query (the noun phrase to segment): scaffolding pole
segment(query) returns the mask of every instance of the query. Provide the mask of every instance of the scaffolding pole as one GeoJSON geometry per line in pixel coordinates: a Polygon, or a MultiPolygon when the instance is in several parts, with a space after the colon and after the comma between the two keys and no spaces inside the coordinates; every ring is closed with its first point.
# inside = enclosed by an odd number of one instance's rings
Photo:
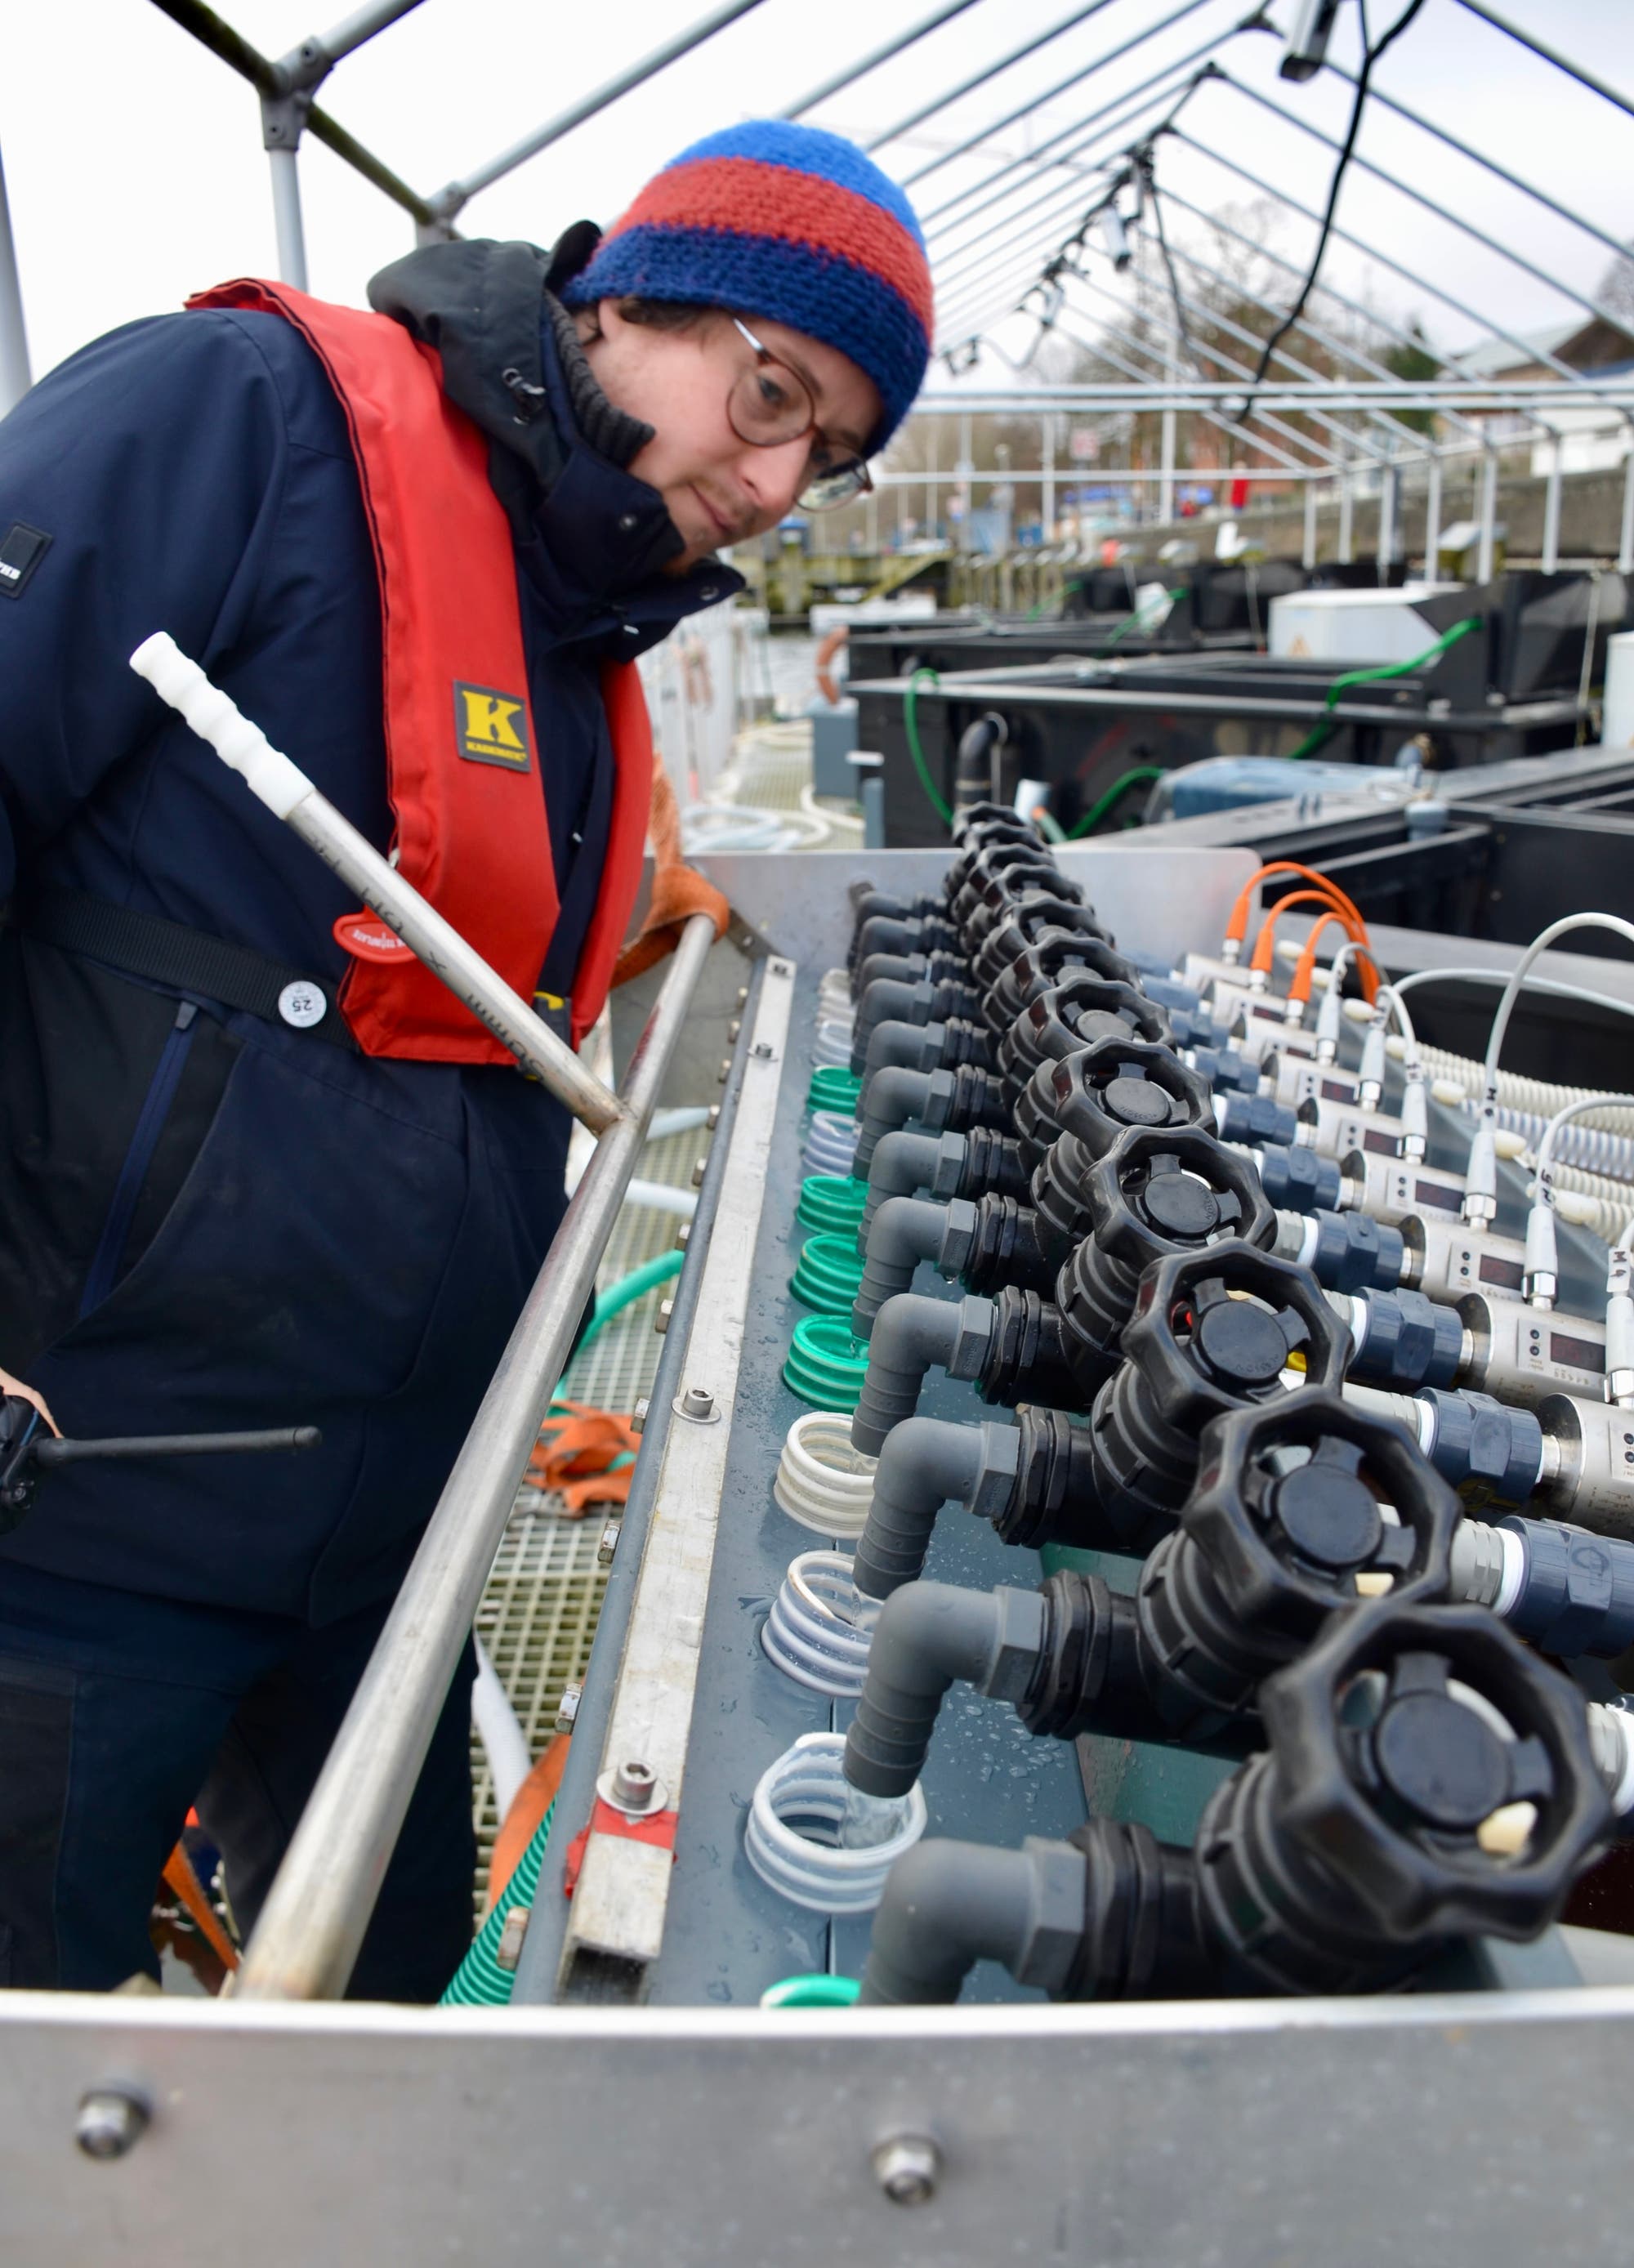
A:
{"type": "Polygon", "coordinates": [[[1557,568],[1561,511],[1564,442],[1560,431],[1553,431],[1549,446],[1549,457],[1545,489],[1543,528],[1541,559],[1542,572],[1553,574],[1557,568]]]}
{"type": "Polygon", "coordinates": [[[778,114],[785,120],[795,120],[876,69],[975,4],[975,0],[948,0],[913,26],[881,44],[859,61],[847,66],[778,114]]]}
{"type": "Polygon", "coordinates": [[[948,107],[1108,6],[1114,0],[1088,0],[1088,4],[1078,7],[1067,17],[993,61],[872,137],[864,145],[871,153],[909,133],[939,111],[948,107]]]}
{"type": "Polygon", "coordinates": [[[1476,580],[1481,585],[1490,582],[1493,575],[1495,561],[1498,461],[1496,451],[1489,446],[1483,453],[1482,472],[1476,580]]]}
{"type": "Polygon", "coordinates": [[[8,411],[31,387],[32,378],[24,308],[3,164],[0,158],[0,416],[8,411]]]}
{"type": "MultiPolygon", "coordinates": [[[[1490,318],[1458,299],[1443,286],[1402,264],[1379,248],[1335,224],[1330,232],[1332,241],[1346,243],[1417,288],[1426,291],[1498,341],[1516,350],[1524,361],[1542,363],[1571,385],[1584,385],[1584,375],[1560,361],[1552,352],[1525,342],[1492,323],[1490,318]]],[[[1212,160],[1226,171],[1299,216],[1319,224],[1322,217],[1241,165],[1177,127],[1172,129],[1174,139],[1212,160]]]]}
{"type": "Polygon", "coordinates": [[[446,185],[428,201],[433,219],[443,225],[453,220],[471,197],[489,186],[762,4],[760,0],[724,0],[724,4],[471,173],[446,185]]]}
{"type": "Polygon", "coordinates": [[[1086,78],[1105,70],[1133,50],[1208,4],[1210,0],[1182,0],[1182,4],[1154,24],[1075,71],[1041,95],[1034,96],[997,122],[990,122],[975,134],[938,155],[903,179],[902,187],[907,189],[1022,119],[1035,115],[1041,109],[1086,78]]]}
{"type": "Polygon", "coordinates": [[[274,147],[267,151],[271,177],[277,266],[280,280],[303,291],[309,289],[298,171],[298,156],[296,148],[274,147]]]}
{"type": "MultiPolygon", "coordinates": [[[[1520,254],[1405,180],[1379,166],[1356,151],[1349,161],[1356,168],[1385,183],[1486,249],[1504,258],[1532,277],[1596,317],[1620,328],[1616,314],[1601,302],[1572,288],[1520,254]]],[[[1225,71],[1218,74],[1223,82],[1283,122],[1293,126],[1335,153],[1342,152],[1343,143],[1225,71]]]]}

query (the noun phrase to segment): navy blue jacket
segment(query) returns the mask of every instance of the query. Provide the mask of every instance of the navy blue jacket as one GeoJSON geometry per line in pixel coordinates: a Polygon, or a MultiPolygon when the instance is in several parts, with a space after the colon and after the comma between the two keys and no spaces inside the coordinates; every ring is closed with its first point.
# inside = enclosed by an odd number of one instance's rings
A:
{"type": "MultiPolygon", "coordinates": [[[[53,1476],[0,1555],[97,1583],[329,1621],[395,1584],[560,1218],[567,1117],[549,1096],[513,1071],[369,1060],[281,1025],[144,985],[26,935],[27,891],[56,885],[190,925],[336,983],[346,967],[330,925],[353,907],[343,887],[126,666],[141,638],[164,628],[376,845],[388,843],[378,585],[344,419],[315,356],[279,317],[205,311],[129,325],[53,372],[0,425],[0,536],[19,521],[52,539],[19,594],[0,601],[0,887],[21,918],[0,946],[0,1361],[45,1392],[64,1432],[91,1435],[315,1422],[324,1447],[301,1456],[77,1467],[53,1476]]],[[[672,578],[651,571],[678,542],[658,494],[622,468],[644,431],[604,402],[548,300],[533,320],[544,392],[531,463],[500,432],[493,461],[514,531],[530,688],[564,918],[543,978],[563,991],[592,903],[610,802],[611,758],[597,674],[604,656],[629,659],[739,582],[716,562],[672,578]]],[[[481,342],[458,342],[459,293],[440,325],[446,366],[481,368],[481,342]]],[[[423,280],[474,250],[452,246],[416,257],[423,280]]]]}

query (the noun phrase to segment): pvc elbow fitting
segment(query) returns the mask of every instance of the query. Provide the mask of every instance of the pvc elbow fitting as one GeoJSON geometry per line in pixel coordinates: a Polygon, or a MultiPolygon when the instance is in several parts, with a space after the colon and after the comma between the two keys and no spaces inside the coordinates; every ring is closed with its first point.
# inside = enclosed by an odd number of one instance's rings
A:
{"type": "Polygon", "coordinates": [[[985,1593],[937,1582],[915,1581],[894,1591],[886,1602],[873,1631],[864,1686],[846,1741],[843,1771],[850,1785],[885,1800],[903,1797],[921,1776],[942,1697],[954,1683],[967,1683],[978,1691],[1012,1702],[1024,1698],[1035,1674],[1046,1639],[1046,1604],[1041,1594],[1005,1587],[985,1593]]]}
{"type": "Polygon", "coordinates": [[[1056,1995],[1064,1991],[1085,1933],[1088,1860],[1070,1845],[1028,1837],[1019,1852],[951,1840],[923,1841],[897,1861],[887,1878],[872,1926],[869,1956],[859,1997],[860,2005],[930,2005],[956,2001],[964,1978],[982,1958],[997,1960],[1017,1980],[1056,1995]]]}
{"type": "Polygon", "coordinates": [[[989,1421],[975,1426],[912,1415],[887,1434],[873,1476],[872,1493],[853,1562],[853,1580],[859,1594],[883,1600],[921,1575],[939,1511],[947,1502],[997,1521],[1011,1501],[1019,1472],[1021,1437],[1018,1428],[989,1421]]]}
{"type": "Polygon", "coordinates": [[[991,1301],[968,1296],[955,1302],[901,1292],[886,1300],[873,1324],[866,1374],[852,1422],[852,1443],[865,1454],[879,1456],[891,1431],[915,1413],[926,1372],[938,1366],[954,1377],[973,1380],[979,1376],[995,1331],[995,1312],[991,1301]]]}
{"type": "Polygon", "coordinates": [[[932,989],[927,982],[914,982],[877,977],[857,994],[850,1068],[857,1072],[864,1071],[867,1045],[873,1030],[882,1021],[899,1020],[921,1027],[929,1021],[929,1005],[932,989]]]}
{"type": "Polygon", "coordinates": [[[941,1120],[936,1116],[938,1100],[944,1112],[953,1085],[951,1072],[931,1069],[911,1069],[897,1064],[886,1064],[875,1070],[865,1081],[857,1107],[861,1130],[855,1157],[858,1178],[865,1174],[880,1138],[913,1122],[940,1127],[941,1120]]]}
{"type": "Polygon", "coordinates": [[[916,1025],[894,1019],[876,1024],[867,1037],[866,1050],[860,1071],[865,1095],[880,1070],[894,1066],[928,1073],[938,1068],[941,1053],[942,1028],[939,1025],[916,1025]]]}
{"type": "Polygon", "coordinates": [[[885,979],[911,985],[926,980],[930,973],[930,956],[921,952],[882,953],[875,952],[869,954],[857,968],[854,988],[854,999],[860,999],[873,983],[885,979]]]}
{"type": "Polygon", "coordinates": [[[867,1169],[868,1194],[858,1238],[858,1249],[865,1250],[874,1217],[889,1197],[915,1197],[923,1189],[941,1199],[955,1195],[966,1151],[966,1137],[894,1130],[883,1135],[876,1145],[867,1169]]]}
{"type": "Polygon", "coordinates": [[[852,1311],[853,1332],[859,1340],[868,1338],[876,1314],[887,1299],[910,1290],[916,1270],[922,1262],[936,1261],[941,1250],[946,1223],[945,1204],[899,1194],[883,1200],[867,1226],[865,1269],[852,1311]]]}

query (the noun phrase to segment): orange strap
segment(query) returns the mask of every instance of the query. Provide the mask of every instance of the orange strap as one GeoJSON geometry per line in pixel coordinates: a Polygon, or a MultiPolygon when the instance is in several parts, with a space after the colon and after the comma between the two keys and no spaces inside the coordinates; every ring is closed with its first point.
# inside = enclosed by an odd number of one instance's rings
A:
{"type": "Polygon", "coordinates": [[[575,1889],[591,1834],[601,1834],[668,1850],[673,1862],[678,1813],[671,1808],[636,1818],[608,1804],[598,1794],[593,1804],[590,1821],[569,1845],[563,1874],[564,1894],[570,1898],[575,1889]]]}
{"type": "Polygon", "coordinates": [[[178,1842],[162,1869],[163,1881],[174,1891],[224,1966],[231,1972],[239,1967],[239,1955],[226,1934],[197,1877],[184,1844],[178,1842]]]}
{"type": "Polygon", "coordinates": [[[490,1858],[487,1897],[488,1911],[497,1902],[557,1794],[568,1757],[570,1735],[554,1734],[513,1798],[497,1834],[490,1858]]]}
{"type": "Polygon", "coordinates": [[[682,927],[691,916],[703,912],[713,920],[717,939],[725,934],[731,910],[725,896],[682,859],[681,818],[673,787],[661,760],[654,757],[649,832],[655,858],[649,909],[638,932],[620,952],[611,980],[615,988],[644,973],[675,949],[682,927]]]}
{"type": "Polygon", "coordinates": [[[551,1413],[530,1456],[529,1470],[538,1486],[556,1490],[563,1498],[566,1518],[582,1519],[593,1504],[624,1504],[627,1500],[634,1468],[627,1465],[617,1471],[608,1469],[619,1458],[637,1454],[640,1443],[629,1418],[578,1403],[564,1403],[564,1414],[551,1413]]]}

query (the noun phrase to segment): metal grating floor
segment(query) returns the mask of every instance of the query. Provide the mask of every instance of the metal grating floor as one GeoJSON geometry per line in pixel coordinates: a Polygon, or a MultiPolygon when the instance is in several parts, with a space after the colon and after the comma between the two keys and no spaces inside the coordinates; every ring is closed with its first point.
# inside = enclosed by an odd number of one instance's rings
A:
{"type": "MultiPolygon", "coordinates": [[[[476,1629],[515,1709],[535,1760],[552,1734],[563,1688],[583,1676],[598,1620],[607,1572],[596,1563],[605,1515],[594,1506],[584,1520],[568,1520],[560,1494],[525,1485],[519,1494],[477,1614],[476,1629]]],[[[660,1285],[609,1322],[564,1373],[561,1392],[572,1400],[627,1414],[650,1388],[660,1351],[653,1320],[671,1286],[660,1285]]],[[[674,1246],[679,1219],[655,1208],[625,1206],[609,1243],[597,1279],[602,1288],[674,1246]]],[[[638,1167],[638,1177],[686,1189],[711,1137],[701,1128],[647,1144],[638,1167]]],[[[478,1842],[476,1912],[485,1908],[489,1863],[498,1822],[486,1757],[473,1729],[471,1750],[474,1810],[478,1842]]]]}

